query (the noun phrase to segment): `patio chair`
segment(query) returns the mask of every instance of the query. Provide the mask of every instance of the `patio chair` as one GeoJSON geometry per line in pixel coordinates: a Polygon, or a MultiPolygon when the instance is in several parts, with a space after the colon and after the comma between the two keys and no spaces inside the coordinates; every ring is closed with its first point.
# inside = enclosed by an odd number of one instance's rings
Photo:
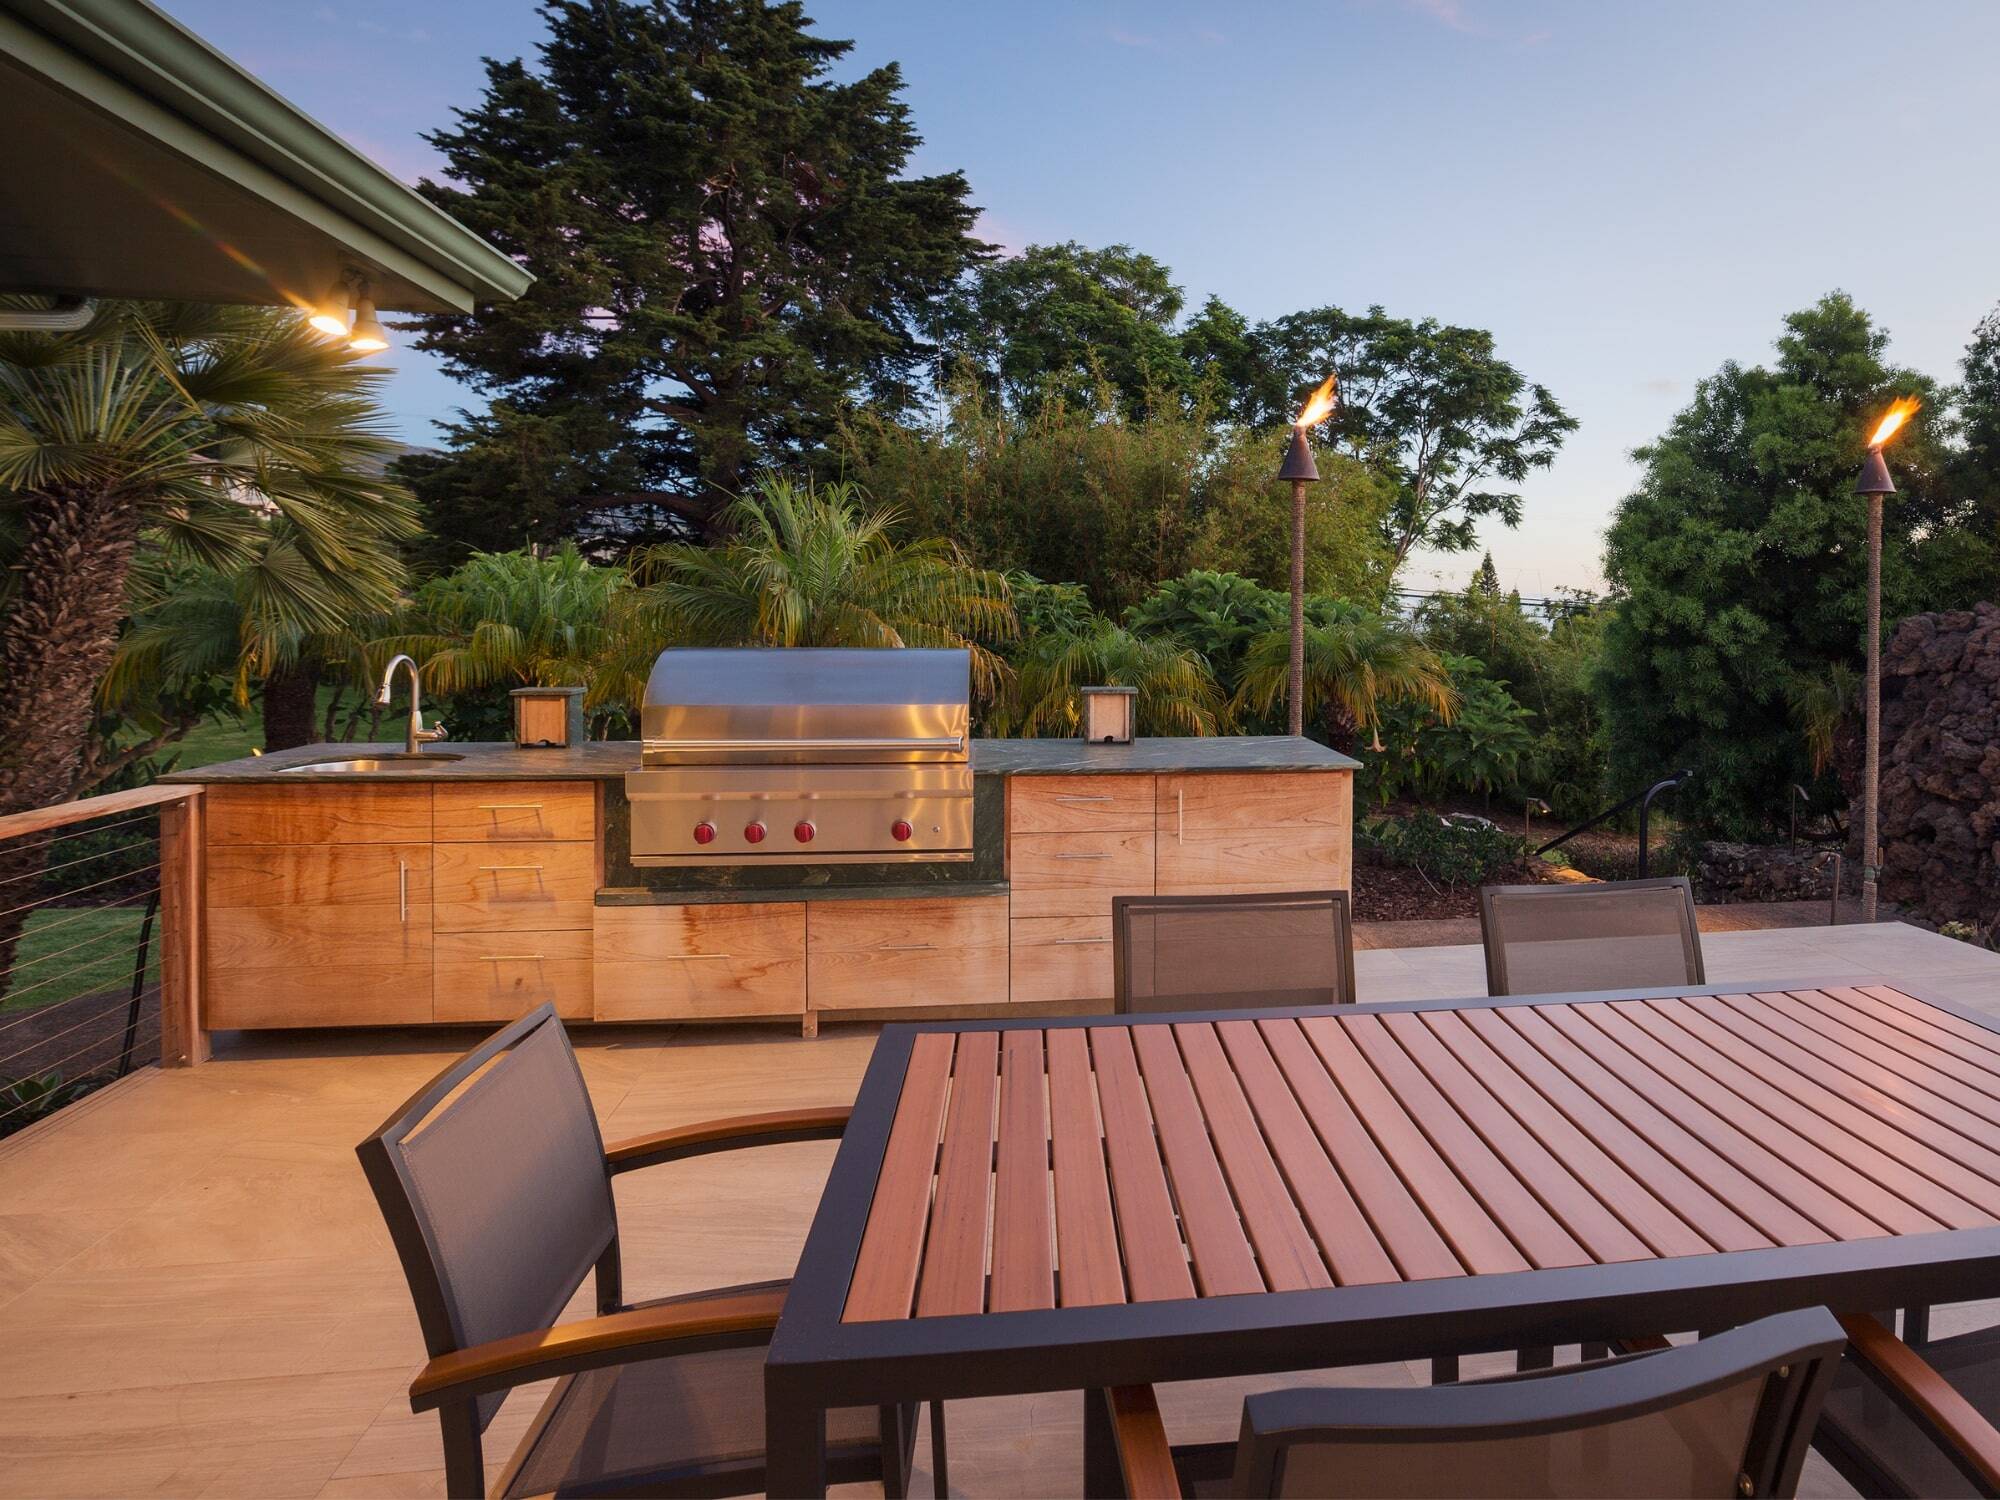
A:
{"type": "Polygon", "coordinates": [[[1494,996],[1575,992],[1603,989],[1704,983],[1704,969],[1691,887],[1685,876],[1578,885],[1511,885],[1480,888],[1480,913],[1489,991],[1494,996]]]}
{"type": "Polygon", "coordinates": [[[1213,1494],[1244,1496],[1402,1497],[1789,1496],[1794,1493],[1817,1415],[1844,1343],[1841,1327],[1823,1308],[1782,1314],[1693,1343],[1582,1365],[1451,1386],[1404,1389],[1292,1389],[1247,1397],[1237,1443],[1171,1449],[1150,1386],[1092,1393],[1086,1407],[1085,1491],[1143,1497],[1213,1494]]]}
{"type": "MultiPolygon", "coordinates": [[[[747,1146],[839,1137],[848,1108],[799,1109],[682,1126],[605,1148],[575,1055],[552,1007],[544,1005],[494,1035],[429,1082],[356,1148],[406,1274],[430,1358],[411,1386],[412,1410],[440,1413],[448,1495],[475,1498],[486,1492],[482,1436],[508,1391],[559,1377],[494,1487],[502,1495],[642,1490],[651,1494],[729,1495],[763,1490],[763,1353],[784,1302],[786,1281],[745,1284],[633,1304],[625,1301],[612,1177],[624,1171],[747,1146]],[[555,1322],[585,1279],[595,1274],[597,1317],[555,1322]]],[[[907,1493],[914,1407],[832,1411],[827,1430],[829,1473],[839,1481],[881,1480],[889,1496],[907,1493]]]]}
{"type": "Polygon", "coordinates": [[[1219,896],[1126,896],[1113,899],[1114,999],[1118,1013],[1227,1009],[1257,1006],[1323,1005],[1350,1002],[1355,998],[1351,906],[1345,890],[1219,896]]]}
{"type": "Polygon", "coordinates": [[[1862,1494],[1873,1496],[2000,1496],[2000,1433],[1992,1423],[2000,1414],[2000,1327],[1985,1327],[1913,1346],[1897,1338],[1877,1319],[1866,1315],[1841,1318],[1850,1340],[1848,1356],[1835,1376],[1813,1443],[1833,1468],[1862,1494]]]}

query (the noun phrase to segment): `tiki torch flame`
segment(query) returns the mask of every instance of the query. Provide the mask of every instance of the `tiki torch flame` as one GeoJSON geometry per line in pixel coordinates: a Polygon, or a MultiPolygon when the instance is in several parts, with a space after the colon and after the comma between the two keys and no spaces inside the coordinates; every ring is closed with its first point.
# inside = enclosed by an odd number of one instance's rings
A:
{"type": "Polygon", "coordinates": [[[1920,403],[1915,398],[1904,397],[1896,400],[1882,418],[1868,443],[1869,449],[1881,449],[1919,409],[1920,403]]]}
{"type": "Polygon", "coordinates": [[[1336,405],[1335,389],[1337,375],[1329,374],[1304,403],[1293,425],[1299,428],[1315,426],[1324,421],[1333,413],[1336,405]]]}

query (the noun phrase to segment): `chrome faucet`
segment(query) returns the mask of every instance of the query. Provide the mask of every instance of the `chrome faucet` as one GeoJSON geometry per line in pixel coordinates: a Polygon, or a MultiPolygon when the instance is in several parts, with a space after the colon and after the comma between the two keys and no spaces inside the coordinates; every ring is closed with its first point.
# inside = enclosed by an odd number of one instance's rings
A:
{"type": "Polygon", "coordinates": [[[408,654],[397,654],[386,666],[376,700],[378,705],[386,706],[390,702],[394,675],[399,664],[408,667],[410,682],[410,704],[404,754],[419,755],[423,744],[449,739],[448,729],[441,721],[435,729],[426,729],[423,724],[420,702],[421,685],[418,666],[408,654]]]}

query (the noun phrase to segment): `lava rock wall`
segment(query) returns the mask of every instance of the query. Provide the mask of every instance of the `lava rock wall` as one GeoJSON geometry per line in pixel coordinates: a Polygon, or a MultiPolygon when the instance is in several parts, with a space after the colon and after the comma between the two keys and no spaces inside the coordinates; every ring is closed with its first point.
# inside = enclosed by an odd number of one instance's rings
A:
{"type": "MultiPolygon", "coordinates": [[[[2000,605],[1981,603],[1972,610],[1913,615],[1898,627],[1884,649],[1879,827],[1882,865],[1880,895],[1938,922],[1964,921],[1988,928],[2000,913],[2000,605]]],[[[1839,771],[1852,799],[1854,842],[1859,847],[1862,739],[1858,719],[1840,747],[1839,771]]]]}

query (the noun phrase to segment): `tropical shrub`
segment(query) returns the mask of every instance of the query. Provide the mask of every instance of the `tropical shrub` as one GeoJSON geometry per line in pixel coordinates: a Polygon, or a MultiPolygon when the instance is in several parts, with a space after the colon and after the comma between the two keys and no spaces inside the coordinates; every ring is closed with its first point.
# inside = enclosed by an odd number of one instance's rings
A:
{"type": "MultiPolygon", "coordinates": [[[[1403,623],[1347,601],[1315,598],[1306,602],[1303,718],[1337,748],[1353,749],[1359,734],[1374,734],[1385,713],[1396,710],[1444,723],[1454,716],[1459,705],[1445,663],[1403,623]]],[[[1289,678],[1290,640],[1288,624],[1256,636],[1248,648],[1233,707],[1241,716],[1262,715],[1266,724],[1285,712],[1289,678]]]]}
{"type": "Polygon", "coordinates": [[[1240,683],[1249,646],[1257,637],[1287,624],[1288,597],[1235,573],[1197,570],[1159,584],[1154,591],[1125,612],[1126,626],[1137,635],[1168,635],[1206,659],[1222,687],[1233,695],[1240,683]]]}
{"type": "Polygon", "coordinates": [[[1528,848],[1522,839],[1482,819],[1419,813],[1405,817],[1364,819],[1356,825],[1355,840],[1358,853],[1387,865],[1412,867],[1431,880],[1451,887],[1489,883],[1495,875],[1525,859],[1528,848]]]}
{"type": "Polygon", "coordinates": [[[1057,630],[1030,638],[1016,656],[1012,681],[987,720],[988,732],[1004,736],[1058,737],[1078,734],[1081,722],[1080,687],[1100,685],[1130,686],[1136,689],[1136,724],[1139,735],[1212,735],[1228,728],[1228,703],[1206,659],[1168,637],[1142,637],[1101,618],[1081,631],[1057,630]]]}
{"type": "Polygon", "coordinates": [[[1483,665],[1475,658],[1450,656],[1440,659],[1455,711],[1447,721],[1418,700],[1406,699],[1391,703],[1381,712],[1377,750],[1363,756],[1362,791],[1381,805],[1404,796],[1439,798],[1459,793],[1491,794],[1516,789],[1522,763],[1534,741],[1527,725],[1531,715],[1483,671],[1483,665]]]}

